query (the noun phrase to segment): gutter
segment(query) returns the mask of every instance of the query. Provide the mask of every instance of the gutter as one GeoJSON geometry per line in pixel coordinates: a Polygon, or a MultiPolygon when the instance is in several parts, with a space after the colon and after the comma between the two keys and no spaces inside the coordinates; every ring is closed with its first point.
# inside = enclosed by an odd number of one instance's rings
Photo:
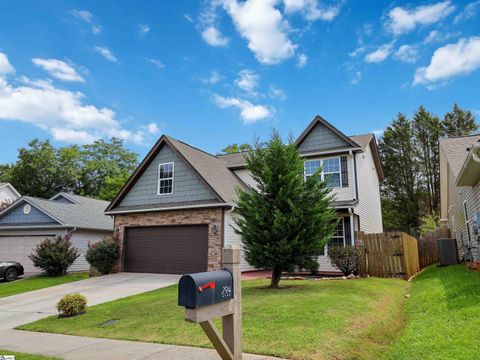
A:
{"type": "Polygon", "coordinates": [[[215,203],[213,204],[189,205],[164,208],[137,209],[131,210],[118,210],[108,211],[103,214],[108,215],[123,214],[134,213],[155,212],[170,211],[174,210],[195,209],[207,208],[224,207],[229,207],[233,209],[234,205],[227,203],[215,203]]]}

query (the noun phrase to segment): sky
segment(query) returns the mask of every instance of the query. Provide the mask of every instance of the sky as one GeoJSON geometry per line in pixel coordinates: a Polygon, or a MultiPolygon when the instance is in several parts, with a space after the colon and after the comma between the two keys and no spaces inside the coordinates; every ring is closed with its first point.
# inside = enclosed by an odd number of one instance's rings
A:
{"type": "Polygon", "coordinates": [[[123,138],[127,147],[143,157],[163,133],[215,154],[231,143],[251,143],[255,137],[266,139],[274,128],[285,137],[290,133],[297,137],[317,113],[348,135],[373,132],[379,135],[399,111],[411,116],[421,104],[440,117],[453,108],[454,102],[480,116],[480,0],[466,1],[301,0],[125,1],[18,1],[0,2],[0,163],[15,162],[19,149],[34,138],[49,139],[56,146],[90,143],[96,139],[123,138]]]}

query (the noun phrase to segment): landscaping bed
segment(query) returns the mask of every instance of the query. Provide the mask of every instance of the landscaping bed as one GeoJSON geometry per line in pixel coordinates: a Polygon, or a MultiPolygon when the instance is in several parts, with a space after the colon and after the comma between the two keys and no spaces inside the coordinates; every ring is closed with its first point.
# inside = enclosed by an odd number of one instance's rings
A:
{"type": "MultiPolygon", "coordinates": [[[[309,280],[281,281],[281,289],[268,289],[269,280],[263,279],[242,282],[243,300],[244,352],[255,353],[298,359],[347,358],[373,358],[389,347],[393,338],[403,326],[403,307],[411,284],[403,280],[370,278],[351,281],[313,281],[309,280]]],[[[212,347],[198,325],[184,322],[184,309],[177,305],[177,285],[95,306],[88,309],[86,314],[73,318],[59,319],[55,316],[22,326],[20,329],[76,335],[204,347],[212,347]]]]}
{"type": "Polygon", "coordinates": [[[88,273],[70,273],[70,274],[55,277],[39,276],[22,279],[18,279],[12,282],[0,282],[0,298],[18,294],[49,287],[75,281],[87,279],[89,277],[88,273]]]}

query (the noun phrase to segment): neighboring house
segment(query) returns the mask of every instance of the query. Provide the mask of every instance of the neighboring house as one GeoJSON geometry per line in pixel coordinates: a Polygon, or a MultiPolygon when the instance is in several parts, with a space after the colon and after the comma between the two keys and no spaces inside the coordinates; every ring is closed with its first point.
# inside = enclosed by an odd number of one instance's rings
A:
{"type": "Polygon", "coordinates": [[[109,202],[61,192],[50,199],[43,199],[26,196],[18,198],[11,206],[0,212],[0,261],[18,261],[22,263],[26,272],[35,272],[40,270],[35,268],[28,257],[39,243],[46,238],[64,234],[68,231],[73,231],[71,240],[74,246],[82,251],[81,255],[69,269],[69,271],[81,271],[88,270],[89,266],[84,257],[84,252],[88,247],[89,242],[93,243],[113,234],[113,220],[103,213],[109,202]]]}
{"type": "Polygon", "coordinates": [[[479,152],[480,146],[480,135],[466,136],[441,139],[439,144],[440,154],[440,173],[441,221],[447,224],[450,229],[452,237],[456,238],[458,251],[460,259],[480,261],[479,240],[477,227],[480,223],[480,162],[479,152]]]}
{"type": "MultiPolygon", "coordinates": [[[[221,248],[229,244],[242,244],[239,236],[233,230],[237,188],[247,189],[255,185],[246,167],[245,153],[240,153],[214,156],[185,143],[163,135],[154,146],[116,197],[107,208],[106,214],[115,216],[115,227],[122,249],[122,257],[118,270],[137,272],[183,273],[218,269],[221,265],[221,248]]],[[[332,242],[340,245],[355,244],[354,231],[361,230],[368,233],[383,232],[379,186],[383,176],[374,134],[347,137],[318,115],[297,139],[297,145],[305,160],[305,177],[311,176],[323,163],[323,176],[335,197],[333,204],[340,221],[332,242]]],[[[319,259],[321,271],[335,271],[324,253],[319,259]]],[[[254,270],[242,257],[241,270],[254,270]]]]}
{"type": "Polygon", "coordinates": [[[21,196],[19,192],[9,183],[4,183],[0,182],[0,209],[2,208],[2,204],[5,204],[12,203],[21,196]]]}

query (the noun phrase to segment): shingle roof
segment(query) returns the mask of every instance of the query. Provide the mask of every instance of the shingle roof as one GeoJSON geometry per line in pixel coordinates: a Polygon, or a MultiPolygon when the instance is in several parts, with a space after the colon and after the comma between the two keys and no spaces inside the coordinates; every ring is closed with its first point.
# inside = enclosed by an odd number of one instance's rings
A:
{"type": "Polygon", "coordinates": [[[167,136],[167,139],[175,146],[200,175],[226,203],[231,203],[235,202],[237,198],[236,191],[237,187],[246,188],[246,185],[231,171],[227,167],[225,162],[214,156],[187,144],[167,136]]]}
{"type": "Polygon", "coordinates": [[[109,203],[106,201],[98,200],[86,197],[64,193],[61,194],[74,200],[76,203],[72,204],[33,197],[25,196],[16,201],[24,199],[59,220],[63,225],[68,226],[87,229],[104,230],[113,230],[113,219],[109,216],[105,216],[104,211],[109,203]]]}
{"type": "Polygon", "coordinates": [[[474,143],[480,140],[480,134],[467,136],[447,138],[440,140],[440,147],[445,155],[447,161],[453,174],[455,179],[456,179],[467,157],[468,153],[467,149],[474,143]]]}
{"type": "MultiPolygon", "coordinates": [[[[245,155],[246,157],[247,152],[238,152],[240,153],[225,154],[217,155],[218,158],[225,162],[227,167],[232,169],[237,168],[244,167],[246,164],[245,155]]],[[[364,151],[365,149],[373,138],[374,135],[371,133],[368,134],[349,136],[349,138],[359,145],[364,151]]],[[[336,148],[330,150],[333,151],[337,152],[340,149],[336,148]]],[[[348,147],[344,149],[348,152],[348,147]]]]}

